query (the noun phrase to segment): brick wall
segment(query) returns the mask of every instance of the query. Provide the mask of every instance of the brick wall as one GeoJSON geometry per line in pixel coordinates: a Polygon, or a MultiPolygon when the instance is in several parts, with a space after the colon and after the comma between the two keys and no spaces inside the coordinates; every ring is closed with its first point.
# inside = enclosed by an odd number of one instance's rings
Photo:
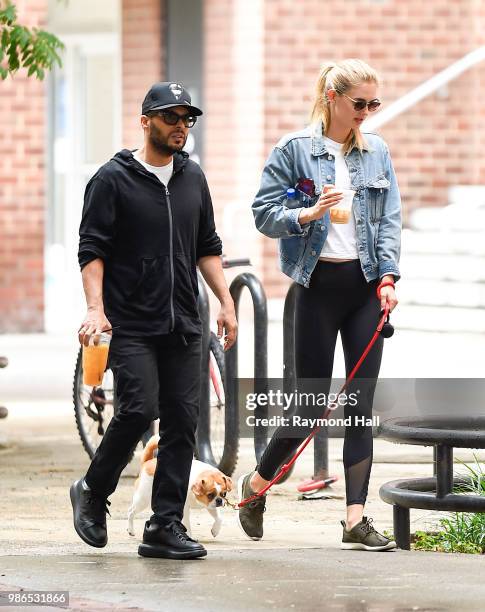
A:
{"type": "MultiPolygon", "coordinates": [[[[27,80],[26,71],[21,70],[14,77],[0,82],[0,131],[2,135],[0,149],[0,332],[34,332],[43,330],[44,288],[44,271],[45,159],[45,113],[46,91],[45,84],[31,78],[27,80]]],[[[47,11],[47,0],[20,0],[16,2],[20,22],[30,26],[45,26],[47,11]]]]}
{"type": "Polygon", "coordinates": [[[204,4],[204,97],[203,106],[204,114],[202,118],[204,133],[204,149],[205,153],[204,168],[210,188],[218,224],[222,223],[223,210],[234,187],[234,174],[231,170],[232,164],[233,141],[232,137],[234,116],[232,111],[235,103],[234,63],[232,55],[234,8],[234,2],[221,2],[217,0],[207,0],[204,4]]]}
{"type": "Polygon", "coordinates": [[[141,104],[145,94],[153,83],[164,79],[163,71],[165,63],[164,54],[164,46],[161,39],[164,26],[163,3],[159,0],[122,0],[122,38],[121,42],[122,50],[122,80],[123,90],[122,113],[122,131],[123,147],[130,148],[139,147],[143,142],[143,134],[140,124],[141,104]]]}

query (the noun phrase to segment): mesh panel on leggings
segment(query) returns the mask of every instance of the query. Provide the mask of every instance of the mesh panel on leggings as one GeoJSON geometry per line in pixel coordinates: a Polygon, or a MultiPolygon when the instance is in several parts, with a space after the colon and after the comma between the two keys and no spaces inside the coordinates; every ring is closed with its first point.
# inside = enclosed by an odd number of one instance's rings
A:
{"type": "Polygon", "coordinates": [[[345,467],[346,495],[347,505],[354,504],[364,504],[367,496],[368,486],[372,463],[372,454],[370,456],[353,465],[345,467]]]}

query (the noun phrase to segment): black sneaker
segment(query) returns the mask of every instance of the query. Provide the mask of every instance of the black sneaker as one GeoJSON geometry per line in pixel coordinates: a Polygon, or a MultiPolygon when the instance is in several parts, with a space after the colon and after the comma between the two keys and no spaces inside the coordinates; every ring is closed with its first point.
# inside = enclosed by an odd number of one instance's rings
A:
{"type": "MultiPolygon", "coordinates": [[[[253,540],[260,540],[263,536],[263,514],[266,509],[266,493],[240,508],[237,514],[237,520],[240,527],[244,534],[249,538],[253,540]]],[[[250,480],[254,472],[249,473],[241,476],[238,481],[238,500],[239,502],[256,494],[250,487],[250,480]]]]}
{"type": "Polygon", "coordinates": [[[138,552],[139,556],[183,560],[199,558],[207,555],[206,549],[199,543],[188,535],[186,529],[182,523],[177,521],[173,521],[166,525],[160,525],[146,521],[143,537],[143,543],[139,545],[138,552]]]}
{"type": "Polygon", "coordinates": [[[106,546],[107,540],[106,513],[110,513],[107,506],[111,504],[104,498],[97,496],[93,491],[84,489],[82,482],[83,478],[72,484],[70,490],[70,497],[73,509],[74,528],[81,539],[91,546],[99,548],[106,546]]]}
{"type": "Polygon", "coordinates": [[[374,551],[386,551],[396,548],[396,542],[377,532],[372,524],[372,519],[364,516],[361,522],[355,525],[351,530],[347,530],[345,521],[341,521],[343,528],[343,536],[341,546],[342,549],[374,551]]]}

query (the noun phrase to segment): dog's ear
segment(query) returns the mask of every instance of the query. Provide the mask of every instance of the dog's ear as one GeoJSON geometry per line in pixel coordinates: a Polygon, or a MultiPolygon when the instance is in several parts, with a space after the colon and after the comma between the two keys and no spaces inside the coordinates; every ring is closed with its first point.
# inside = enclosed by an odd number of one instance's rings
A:
{"type": "Polygon", "coordinates": [[[226,490],[228,492],[232,491],[233,487],[233,482],[231,478],[226,476],[227,475],[223,475],[223,479],[225,484],[226,490]]]}
{"type": "Polygon", "coordinates": [[[204,487],[205,483],[204,479],[200,480],[198,480],[194,483],[192,487],[192,491],[194,495],[199,496],[203,495],[204,491],[204,487]]]}
{"type": "Polygon", "coordinates": [[[202,495],[203,492],[202,487],[202,483],[205,481],[196,480],[192,486],[192,493],[195,495],[202,495]]]}

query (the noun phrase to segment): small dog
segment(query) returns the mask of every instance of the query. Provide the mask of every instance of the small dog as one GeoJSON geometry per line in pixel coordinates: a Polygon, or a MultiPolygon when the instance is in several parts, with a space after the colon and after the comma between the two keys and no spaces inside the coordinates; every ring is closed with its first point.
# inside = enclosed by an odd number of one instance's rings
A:
{"type": "MultiPolygon", "coordinates": [[[[225,495],[233,489],[233,480],[225,475],[221,471],[206,463],[193,459],[191,469],[187,496],[184,508],[183,521],[189,535],[191,535],[190,516],[190,508],[205,507],[214,520],[211,530],[214,539],[219,534],[222,524],[221,508],[225,505],[225,495]]],[[[131,506],[128,512],[128,532],[131,536],[135,536],[134,527],[134,516],[151,505],[151,501],[153,481],[157,459],[153,456],[158,447],[159,435],[154,435],[147,443],[142,454],[140,475],[135,482],[135,490],[131,506]]]]}

